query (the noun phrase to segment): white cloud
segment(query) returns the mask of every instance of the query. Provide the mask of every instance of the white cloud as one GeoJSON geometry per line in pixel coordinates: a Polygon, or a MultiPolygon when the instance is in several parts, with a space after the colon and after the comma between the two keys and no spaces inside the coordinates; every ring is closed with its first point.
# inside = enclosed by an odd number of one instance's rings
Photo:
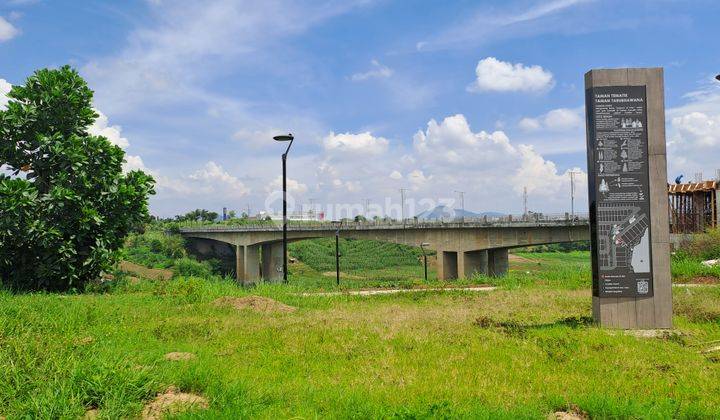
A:
{"type": "Polygon", "coordinates": [[[135,170],[139,170],[145,172],[149,174],[152,172],[146,167],[141,157],[133,155],[129,155],[125,154],[125,162],[123,166],[123,172],[129,172],[135,170]]]}
{"type": "Polygon", "coordinates": [[[360,73],[356,73],[351,76],[350,79],[355,82],[364,81],[371,79],[378,78],[376,79],[388,78],[392,76],[393,70],[386,66],[381,64],[377,60],[373,59],[371,62],[372,67],[369,71],[360,73]]]}
{"type": "Polygon", "coordinates": [[[0,110],[5,109],[9,100],[10,99],[6,96],[10,91],[12,87],[12,85],[5,80],[1,78],[0,79],[0,110]]]}
{"type": "Polygon", "coordinates": [[[432,178],[432,176],[426,177],[422,170],[416,169],[408,173],[408,178],[409,182],[413,185],[413,189],[416,190],[428,183],[432,178]]]}
{"type": "Polygon", "coordinates": [[[526,131],[534,131],[538,130],[542,127],[541,123],[537,118],[533,118],[525,117],[520,120],[519,124],[518,124],[520,128],[526,131]]]}
{"type": "MultiPolygon", "coordinates": [[[[286,179],[287,189],[288,193],[293,194],[303,194],[307,192],[308,188],[306,184],[302,183],[295,179],[289,178],[286,179]]],[[[266,186],[266,192],[282,191],[282,176],[279,176],[266,186]]]]}
{"type": "Polygon", "coordinates": [[[720,146],[720,92],[715,82],[702,90],[685,95],[689,100],[685,105],[668,109],[666,114],[668,126],[666,135],[667,139],[668,174],[671,179],[682,173],[689,179],[693,173],[702,172],[706,179],[714,177],[716,170],[720,168],[720,163],[718,159],[718,146],[720,146]]]}
{"type": "Polygon", "coordinates": [[[384,153],[388,148],[389,141],[382,137],[375,137],[370,132],[366,132],[357,134],[346,133],[342,134],[336,134],[332,132],[323,139],[324,149],[331,152],[370,154],[376,155],[384,153]]]}
{"type": "Polygon", "coordinates": [[[0,42],[4,42],[12,39],[21,32],[14,26],[4,18],[0,15],[0,42]]]}
{"type": "Polygon", "coordinates": [[[389,176],[390,178],[395,180],[399,180],[403,178],[402,174],[399,171],[395,170],[391,172],[389,176]]]}
{"type": "Polygon", "coordinates": [[[488,91],[503,92],[540,92],[550,90],[555,84],[552,73],[544,69],[538,65],[526,66],[521,63],[513,63],[501,61],[493,57],[488,57],[479,61],[476,68],[476,80],[467,89],[472,92],[484,92],[488,91]]]}
{"type": "Polygon", "coordinates": [[[700,112],[695,111],[684,115],[672,118],[671,125],[676,131],[677,135],[677,139],[683,141],[689,145],[703,148],[716,146],[720,145],[720,114],[716,115],[710,115],[700,112]]]}
{"type": "Polygon", "coordinates": [[[129,146],[129,141],[121,135],[122,128],[118,125],[109,125],[107,116],[100,111],[95,109],[99,116],[95,121],[88,129],[88,133],[95,136],[102,136],[108,139],[113,144],[125,149],[129,146]]]}
{"type": "Polygon", "coordinates": [[[430,121],[425,131],[419,131],[414,137],[415,150],[423,157],[417,161],[423,162],[423,172],[433,174],[435,179],[442,183],[472,186],[476,189],[475,193],[481,193],[485,196],[500,200],[508,197],[506,192],[511,190],[520,194],[525,186],[530,193],[542,191],[550,202],[559,200],[565,188],[567,177],[559,172],[553,162],[545,159],[530,146],[524,145],[513,145],[507,135],[501,131],[490,133],[483,131],[476,133],[472,131],[464,116],[460,114],[445,118],[442,122],[430,121]],[[467,180],[472,180],[472,184],[467,184],[467,180]]]}
{"type": "Polygon", "coordinates": [[[242,196],[249,193],[249,189],[237,177],[230,175],[222,166],[212,161],[208,161],[204,167],[191,174],[188,178],[195,181],[204,181],[206,188],[212,190],[217,185],[223,186],[237,196],[242,196]]]}
{"type": "MultiPolygon", "coordinates": [[[[521,37],[529,37],[544,33],[562,32],[572,28],[571,21],[566,14],[562,16],[557,15],[571,10],[576,6],[595,0],[547,0],[534,2],[531,6],[523,10],[517,10],[515,2],[504,2],[507,6],[504,10],[496,5],[487,5],[482,2],[476,2],[482,6],[461,21],[453,22],[448,28],[442,29],[434,36],[427,40],[416,42],[417,51],[428,51],[444,49],[466,48],[501,39],[521,37]],[[548,23],[551,19],[555,19],[555,24],[548,23]]],[[[580,21],[588,28],[588,20],[581,16],[574,21],[580,21]]],[[[607,22],[603,22],[602,30],[607,30],[608,26],[607,22]]]]}
{"type": "Polygon", "coordinates": [[[103,109],[113,114],[120,112],[134,112],[140,102],[145,110],[152,105],[228,102],[237,106],[241,101],[210,92],[204,86],[217,75],[224,77],[237,58],[247,56],[259,65],[265,65],[268,72],[278,67],[278,61],[288,59],[284,54],[276,54],[281,47],[275,44],[286,37],[299,33],[327,19],[372,2],[365,0],[315,2],[282,0],[273,1],[257,0],[211,0],[200,2],[189,0],[178,0],[170,2],[155,2],[151,10],[152,25],[140,27],[129,34],[127,46],[117,54],[88,62],[82,70],[94,87],[103,109]]]}
{"type": "Polygon", "coordinates": [[[545,114],[538,117],[521,119],[518,126],[525,131],[536,131],[541,129],[545,129],[555,131],[565,131],[576,130],[584,127],[584,121],[582,114],[584,110],[583,107],[573,109],[567,108],[560,108],[552,110],[545,114]]]}
{"type": "Polygon", "coordinates": [[[264,129],[257,129],[255,130],[244,128],[235,132],[232,137],[233,139],[253,148],[265,147],[272,144],[274,135],[275,136],[285,131],[276,128],[264,129]]]}

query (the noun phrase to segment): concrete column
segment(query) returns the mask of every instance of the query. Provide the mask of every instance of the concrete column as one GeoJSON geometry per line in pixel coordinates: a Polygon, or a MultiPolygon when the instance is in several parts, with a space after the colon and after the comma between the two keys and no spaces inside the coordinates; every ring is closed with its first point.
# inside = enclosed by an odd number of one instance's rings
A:
{"type": "Polygon", "coordinates": [[[274,242],[276,243],[264,244],[262,246],[262,277],[264,281],[275,282],[281,282],[283,278],[282,267],[283,269],[283,255],[282,257],[283,248],[281,242],[274,242]]]}
{"type": "Polygon", "coordinates": [[[496,277],[504,276],[507,274],[509,266],[508,255],[508,248],[497,248],[495,249],[488,250],[488,275],[496,277]]]}
{"type": "Polygon", "coordinates": [[[244,282],[245,264],[244,255],[244,246],[240,245],[235,245],[236,268],[235,272],[236,276],[236,280],[241,284],[245,283],[244,282]]]}
{"type": "Polygon", "coordinates": [[[459,272],[462,273],[465,278],[469,278],[476,274],[488,275],[488,250],[478,250],[476,251],[466,251],[462,253],[461,263],[459,266],[459,272]]]}
{"type": "Polygon", "coordinates": [[[458,278],[458,253],[453,251],[443,251],[437,250],[438,278],[441,280],[450,280],[458,278]]]}
{"type": "Polygon", "coordinates": [[[236,248],[236,277],[239,283],[244,284],[249,284],[258,282],[260,278],[260,265],[259,267],[260,245],[245,246],[239,245],[236,248]]]}

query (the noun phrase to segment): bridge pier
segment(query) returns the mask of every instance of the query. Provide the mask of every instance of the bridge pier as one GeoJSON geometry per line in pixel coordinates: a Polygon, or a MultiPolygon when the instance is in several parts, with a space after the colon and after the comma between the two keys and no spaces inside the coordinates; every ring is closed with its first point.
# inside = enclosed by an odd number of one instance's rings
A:
{"type": "Polygon", "coordinates": [[[261,252],[262,267],[262,271],[261,275],[264,281],[275,282],[281,282],[283,279],[283,249],[282,242],[273,242],[275,243],[263,244],[261,252]]]}
{"type": "Polygon", "coordinates": [[[250,284],[258,282],[260,279],[260,245],[252,245],[246,246],[238,245],[236,248],[236,276],[238,281],[242,284],[250,284]]]}
{"type": "Polygon", "coordinates": [[[465,278],[470,278],[474,275],[480,274],[483,275],[488,275],[488,250],[478,250],[474,251],[466,251],[458,254],[460,259],[459,264],[459,272],[463,274],[465,278]]]}
{"type": "Polygon", "coordinates": [[[488,275],[496,277],[504,276],[507,274],[509,266],[508,252],[508,248],[499,248],[495,249],[488,250],[488,275]]]}
{"type": "Polygon", "coordinates": [[[457,279],[458,275],[458,253],[453,251],[445,251],[437,250],[437,258],[438,280],[448,280],[457,279]]]}

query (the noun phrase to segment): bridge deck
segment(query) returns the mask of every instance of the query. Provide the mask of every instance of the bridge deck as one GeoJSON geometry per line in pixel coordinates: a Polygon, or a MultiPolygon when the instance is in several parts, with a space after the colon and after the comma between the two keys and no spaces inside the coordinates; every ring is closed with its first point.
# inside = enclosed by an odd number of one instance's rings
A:
{"type": "MultiPolygon", "coordinates": [[[[589,226],[588,220],[584,218],[578,218],[574,220],[546,220],[488,221],[442,222],[416,222],[410,221],[404,224],[398,222],[392,223],[382,222],[378,223],[372,222],[357,222],[343,223],[339,226],[329,222],[288,222],[288,231],[298,232],[307,231],[335,231],[339,227],[341,231],[356,230],[395,230],[402,229],[411,230],[434,229],[466,229],[489,228],[509,228],[556,227],[589,226]]],[[[282,230],[282,222],[269,222],[264,223],[241,225],[216,225],[188,226],[180,228],[180,232],[264,232],[272,232],[282,230]]]]}

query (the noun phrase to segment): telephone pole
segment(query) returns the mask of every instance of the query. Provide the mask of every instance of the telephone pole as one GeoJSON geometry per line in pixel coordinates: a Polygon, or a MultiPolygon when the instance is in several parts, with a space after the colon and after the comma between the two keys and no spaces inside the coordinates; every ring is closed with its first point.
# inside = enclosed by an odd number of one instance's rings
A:
{"type": "Polygon", "coordinates": [[[364,215],[367,220],[369,216],[369,210],[370,200],[369,198],[365,198],[363,201],[364,205],[364,215]]]}
{"type": "Polygon", "coordinates": [[[459,194],[460,199],[461,203],[461,208],[462,212],[461,217],[461,223],[464,223],[465,208],[464,203],[464,196],[465,192],[463,191],[459,191],[455,190],[454,192],[459,194]]]}
{"type": "Polygon", "coordinates": [[[400,188],[401,200],[401,216],[403,224],[403,227],[405,227],[405,216],[404,212],[405,204],[405,192],[408,190],[404,188],[400,188]]]}
{"type": "Polygon", "coordinates": [[[524,210],[523,215],[525,219],[528,215],[527,200],[527,187],[524,187],[523,192],[523,206],[524,210]]]}
{"type": "Polygon", "coordinates": [[[570,187],[571,197],[571,220],[575,220],[574,206],[575,188],[575,181],[574,183],[575,174],[579,174],[580,172],[575,171],[571,170],[570,172],[569,170],[571,189],[570,187]]]}

